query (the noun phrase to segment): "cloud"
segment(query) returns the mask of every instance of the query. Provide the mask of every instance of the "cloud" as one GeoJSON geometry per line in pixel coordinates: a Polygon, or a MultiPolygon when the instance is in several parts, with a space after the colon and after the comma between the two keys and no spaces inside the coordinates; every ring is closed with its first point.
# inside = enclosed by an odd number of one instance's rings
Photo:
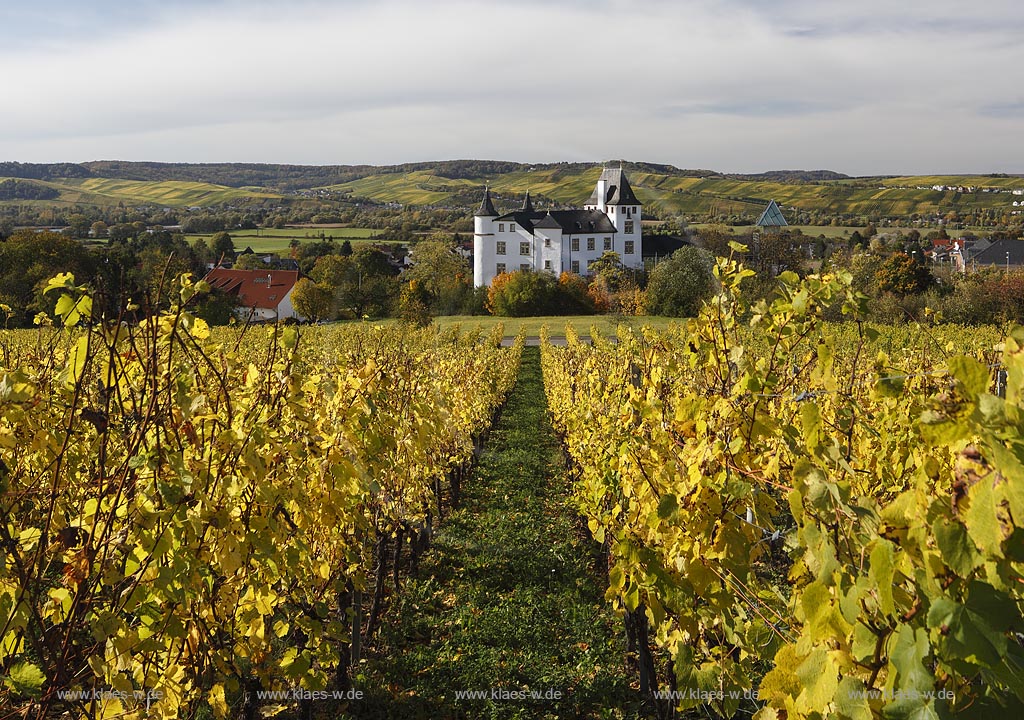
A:
{"type": "Polygon", "coordinates": [[[1024,118],[1024,100],[1000,102],[987,105],[981,108],[980,113],[985,116],[996,118],[1006,118],[1017,119],[1024,118]]]}
{"type": "Polygon", "coordinates": [[[729,115],[745,117],[797,117],[836,111],[842,109],[842,102],[816,102],[808,100],[793,100],[782,98],[772,98],[768,96],[746,101],[740,100],[725,102],[668,106],[658,109],[658,115],[669,118],[690,115],[729,115]]]}
{"type": "Polygon", "coordinates": [[[1020,26],[1013,4],[1000,0],[971,4],[938,0],[920,8],[876,0],[856,4],[791,0],[768,4],[746,0],[513,2],[508,0],[294,2],[233,0],[124,3],[102,0],[88,9],[64,0],[44,19],[26,3],[2,33],[32,40],[0,45],[0,74],[6,82],[0,105],[0,158],[27,160],[150,159],[174,161],[391,162],[462,157],[484,157],[539,161],[629,157],[693,167],[763,170],[775,167],[827,167],[852,173],[1006,170],[1005,144],[1017,135],[1006,118],[1019,114],[999,79],[1024,60],[1016,35],[1020,26]]]}

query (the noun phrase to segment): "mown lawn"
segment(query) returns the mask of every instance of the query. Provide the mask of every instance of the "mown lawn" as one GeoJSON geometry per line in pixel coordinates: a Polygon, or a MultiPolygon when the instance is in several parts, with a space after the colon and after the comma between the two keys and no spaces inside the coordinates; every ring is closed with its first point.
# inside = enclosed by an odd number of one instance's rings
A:
{"type": "MultiPolygon", "coordinates": [[[[255,253],[288,253],[292,239],[303,243],[319,242],[323,239],[332,239],[339,243],[347,240],[354,246],[366,242],[371,242],[370,237],[380,232],[369,228],[329,227],[301,227],[275,228],[229,231],[237,251],[243,250],[247,247],[251,247],[255,253]]],[[[186,239],[190,244],[202,237],[208,244],[215,233],[186,234],[186,239]]]]}

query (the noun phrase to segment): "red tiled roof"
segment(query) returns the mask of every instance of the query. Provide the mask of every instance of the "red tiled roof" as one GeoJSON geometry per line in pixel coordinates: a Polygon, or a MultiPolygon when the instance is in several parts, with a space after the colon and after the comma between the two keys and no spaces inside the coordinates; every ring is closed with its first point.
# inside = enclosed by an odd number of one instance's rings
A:
{"type": "Polygon", "coordinates": [[[244,270],[216,268],[208,273],[205,279],[212,287],[226,293],[236,295],[240,304],[245,307],[276,310],[281,302],[297,282],[299,271],[269,270],[244,270]]]}

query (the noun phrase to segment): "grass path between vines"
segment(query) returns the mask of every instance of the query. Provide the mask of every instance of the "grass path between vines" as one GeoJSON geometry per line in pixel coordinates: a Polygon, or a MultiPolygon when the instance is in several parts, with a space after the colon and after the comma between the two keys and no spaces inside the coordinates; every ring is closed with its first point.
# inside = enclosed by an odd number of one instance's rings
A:
{"type": "Polygon", "coordinates": [[[569,498],[569,482],[556,436],[549,422],[537,348],[526,348],[517,380],[472,477],[464,484],[462,508],[444,519],[429,552],[423,557],[418,580],[409,580],[392,602],[375,658],[364,664],[355,685],[367,691],[367,698],[351,709],[361,717],[442,718],[631,718],[638,710],[639,695],[625,675],[621,622],[603,600],[603,581],[592,568],[593,544],[579,528],[581,524],[569,498]],[[456,691],[516,692],[539,691],[545,699],[457,699],[456,691]]]}

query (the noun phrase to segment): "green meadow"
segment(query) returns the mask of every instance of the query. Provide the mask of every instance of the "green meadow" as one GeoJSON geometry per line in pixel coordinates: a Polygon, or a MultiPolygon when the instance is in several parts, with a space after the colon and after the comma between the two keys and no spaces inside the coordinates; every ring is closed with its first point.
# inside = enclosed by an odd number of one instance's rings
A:
{"type": "MultiPolygon", "coordinates": [[[[300,226],[296,227],[238,230],[229,232],[237,250],[244,250],[247,246],[257,253],[274,253],[287,252],[292,241],[296,240],[302,243],[317,242],[323,239],[332,239],[339,243],[347,240],[354,246],[360,243],[369,243],[374,235],[384,231],[367,228],[356,228],[329,226],[300,226]]],[[[187,241],[191,243],[198,239],[210,242],[214,233],[186,234],[187,241]]]]}

